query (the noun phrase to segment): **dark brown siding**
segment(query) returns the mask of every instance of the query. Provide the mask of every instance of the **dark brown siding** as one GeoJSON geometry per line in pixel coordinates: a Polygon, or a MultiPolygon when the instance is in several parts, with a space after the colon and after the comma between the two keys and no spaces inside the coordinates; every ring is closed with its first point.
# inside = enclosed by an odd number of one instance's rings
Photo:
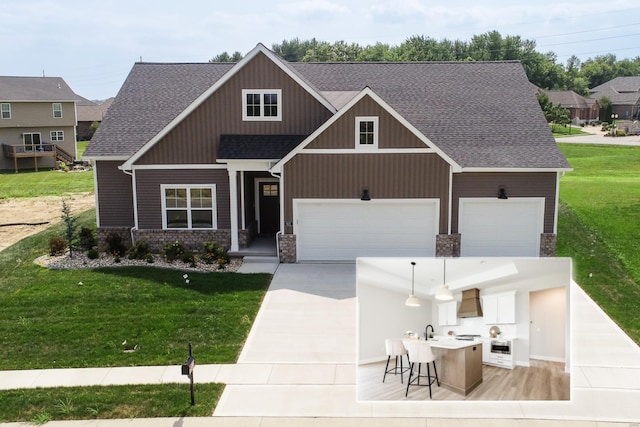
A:
{"type": "Polygon", "coordinates": [[[110,161],[97,161],[95,167],[95,171],[97,182],[97,186],[99,193],[98,211],[100,227],[134,227],[133,198],[131,177],[118,169],[122,162],[110,161]]]}
{"type": "Polygon", "coordinates": [[[459,197],[497,197],[499,187],[504,186],[509,197],[545,197],[544,233],[552,233],[554,229],[556,186],[557,173],[553,172],[543,173],[470,173],[454,174],[453,178],[452,205],[452,233],[458,233],[458,225],[459,197]]]}
{"type": "Polygon", "coordinates": [[[170,171],[164,170],[136,170],[136,187],[138,206],[139,229],[162,229],[162,221],[161,184],[216,184],[217,220],[218,229],[230,229],[229,188],[228,170],[219,169],[209,170],[185,170],[175,169],[170,171]]]}
{"type": "MultiPolygon", "coordinates": [[[[438,155],[429,153],[419,154],[302,154],[298,155],[285,165],[284,171],[285,211],[285,221],[289,223],[293,221],[292,206],[292,198],[336,198],[359,199],[363,188],[368,187],[372,199],[403,198],[440,198],[440,233],[447,233],[448,184],[449,166],[438,155]]],[[[286,232],[292,232],[289,227],[286,232]]]]}
{"type": "Polygon", "coordinates": [[[186,164],[213,163],[216,159],[219,136],[223,134],[290,134],[309,135],[332,115],[329,111],[263,54],[259,54],[248,64],[213,94],[170,132],[139,160],[137,164],[186,164]],[[242,121],[242,89],[282,89],[282,121],[277,122],[263,121],[242,121]]]}
{"type": "Polygon", "coordinates": [[[355,126],[355,118],[358,116],[375,116],[379,117],[379,130],[378,148],[426,148],[425,144],[421,141],[404,126],[400,123],[369,96],[366,96],[355,105],[319,136],[311,143],[306,147],[312,149],[354,149],[356,139],[355,126]]]}

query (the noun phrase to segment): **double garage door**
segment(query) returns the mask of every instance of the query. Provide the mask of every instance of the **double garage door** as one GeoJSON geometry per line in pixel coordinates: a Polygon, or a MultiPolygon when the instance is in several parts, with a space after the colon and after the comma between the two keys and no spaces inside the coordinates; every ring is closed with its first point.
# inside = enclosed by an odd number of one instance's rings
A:
{"type": "Polygon", "coordinates": [[[294,233],[297,237],[297,255],[299,261],[339,260],[352,261],[358,257],[369,256],[435,256],[435,241],[438,231],[439,209],[439,201],[422,199],[402,200],[393,199],[364,201],[356,200],[315,200],[294,200],[294,233]]]}

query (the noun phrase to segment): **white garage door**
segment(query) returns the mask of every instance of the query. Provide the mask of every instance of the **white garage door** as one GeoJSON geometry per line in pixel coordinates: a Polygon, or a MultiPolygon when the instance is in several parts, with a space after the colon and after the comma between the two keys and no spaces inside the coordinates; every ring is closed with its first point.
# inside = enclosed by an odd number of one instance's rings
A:
{"type": "Polygon", "coordinates": [[[326,260],[354,260],[360,256],[435,256],[435,237],[438,231],[438,200],[373,200],[369,201],[339,200],[307,200],[294,200],[294,232],[297,236],[297,253],[299,261],[326,260]]]}
{"type": "Polygon", "coordinates": [[[510,198],[506,200],[502,200],[491,198],[461,198],[459,212],[459,231],[461,235],[461,256],[501,256],[534,257],[539,256],[540,235],[543,231],[544,207],[544,198],[510,198]]]}

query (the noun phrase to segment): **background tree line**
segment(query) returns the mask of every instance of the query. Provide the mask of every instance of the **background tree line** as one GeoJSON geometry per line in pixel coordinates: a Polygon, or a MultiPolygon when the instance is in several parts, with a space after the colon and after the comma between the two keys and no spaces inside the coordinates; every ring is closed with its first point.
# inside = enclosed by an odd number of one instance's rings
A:
{"type": "MultiPolygon", "coordinates": [[[[521,62],[530,81],[540,88],[552,90],[572,90],[582,95],[588,95],[590,89],[619,76],[640,76],[640,57],[618,60],[614,54],[608,54],[594,57],[582,62],[574,55],[569,58],[565,64],[558,63],[556,54],[552,52],[542,53],[535,50],[536,46],[535,41],[523,39],[519,36],[502,36],[498,31],[491,31],[480,35],[473,36],[470,41],[450,40],[446,39],[438,40],[423,36],[411,36],[398,46],[380,43],[364,46],[354,43],[349,44],[343,41],[331,43],[315,39],[303,40],[296,38],[272,45],[272,50],[289,62],[367,62],[446,61],[483,61],[516,60],[521,62]]],[[[242,59],[243,55],[237,51],[232,54],[224,52],[212,58],[209,62],[236,62],[242,59]]]]}

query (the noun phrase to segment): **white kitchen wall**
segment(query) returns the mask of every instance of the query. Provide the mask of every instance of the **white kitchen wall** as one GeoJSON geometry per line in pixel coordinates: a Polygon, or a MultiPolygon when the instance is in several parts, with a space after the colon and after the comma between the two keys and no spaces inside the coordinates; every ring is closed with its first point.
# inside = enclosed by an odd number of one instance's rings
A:
{"type": "Polygon", "coordinates": [[[432,318],[431,304],[429,300],[424,299],[421,307],[408,307],[403,304],[409,295],[400,293],[358,283],[357,293],[358,297],[358,364],[369,363],[386,359],[384,341],[388,338],[402,338],[405,331],[411,330],[422,334],[432,318]]]}
{"type": "Polygon", "coordinates": [[[556,288],[547,290],[532,292],[530,294],[530,313],[531,329],[530,358],[535,359],[558,361],[565,361],[566,354],[565,349],[566,336],[565,332],[566,328],[566,288],[556,288]]]}

